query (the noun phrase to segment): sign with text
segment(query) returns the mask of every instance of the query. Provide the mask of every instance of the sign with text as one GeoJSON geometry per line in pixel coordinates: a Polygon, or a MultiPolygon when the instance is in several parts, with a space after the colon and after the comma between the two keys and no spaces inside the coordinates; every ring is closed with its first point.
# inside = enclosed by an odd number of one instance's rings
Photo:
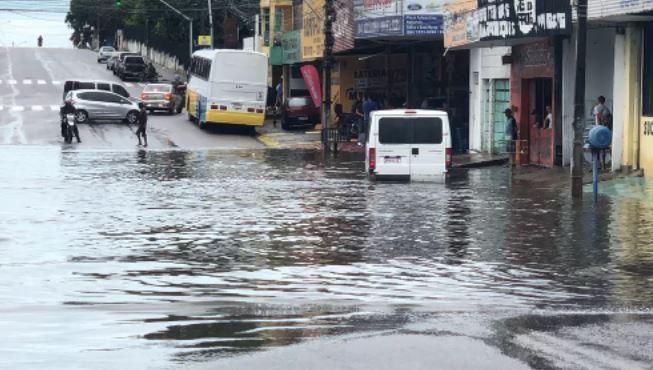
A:
{"type": "Polygon", "coordinates": [[[534,37],[542,37],[571,34],[571,6],[569,0],[478,0],[478,13],[479,35],[482,41],[513,38],[534,37]]]}
{"type": "Polygon", "coordinates": [[[301,61],[312,61],[321,58],[324,53],[324,16],[325,0],[304,0],[303,5],[303,27],[301,35],[301,61]]]}
{"type": "Polygon", "coordinates": [[[354,48],[354,5],[352,1],[346,1],[338,4],[336,11],[336,19],[333,24],[334,40],[334,52],[340,52],[352,49],[354,48]]]}
{"type": "Polygon", "coordinates": [[[354,0],[355,37],[360,38],[370,38],[388,36],[402,36],[404,33],[404,23],[400,1],[394,0],[354,0]]]}
{"type": "Polygon", "coordinates": [[[293,64],[301,62],[301,36],[300,31],[292,31],[282,34],[281,41],[281,47],[283,51],[283,55],[282,64],[293,64]]]}
{"type": "Polygon", "coordinates": [[[452,3],[447,6],[445,16],[445,25],[444,46],[447,48],[466,45],[474,42],[479,41],[478,24],[478,8],[477,0],[465,0],[452,3]]]}
{"type": "Polygon", "coordinates": [[[198,37],[198,45],[201,46],[210,46],[212,45],[211,40],[211,36],[209,35],[201,35],[199,36],[198,37]]]}

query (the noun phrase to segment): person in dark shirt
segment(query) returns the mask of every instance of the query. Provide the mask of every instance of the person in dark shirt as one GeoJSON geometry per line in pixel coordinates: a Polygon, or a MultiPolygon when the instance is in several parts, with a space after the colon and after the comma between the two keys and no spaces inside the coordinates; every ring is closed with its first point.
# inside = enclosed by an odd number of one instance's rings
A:
{"type": "MultiPolygon", "coordinates": [[[[76,115],[76,110],[70,101],[65,101],[63,105],[60,110],[61,122],[61,134],[65,139],[67,128],[67,115],[70,114],[76,115]]],[[[79,132],[77,125],[75,124],[73,131],[73,133],[78,143],[81,143],[79,132]]]]}
{"type": "Polygon", "coordinates": [[[147,140],[146,130],[147,124],[147,112],[144,104],[139,102],[139,107],[140,109],[138,117],[138,128],[136,133],[138,140],[138,146],[143,145],[141,141],[141,135],[144,142],[144,147],[148,147],[147,140]]]}

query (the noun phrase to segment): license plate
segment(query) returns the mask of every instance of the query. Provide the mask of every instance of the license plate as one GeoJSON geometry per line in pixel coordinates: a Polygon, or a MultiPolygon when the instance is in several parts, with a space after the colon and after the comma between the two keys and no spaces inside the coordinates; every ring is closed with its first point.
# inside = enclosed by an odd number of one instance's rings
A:
{"type": "Polygon", "coordinates": [[[400,164],[401,162],[401,157],[384,157],[384,163],[389,164],[400,164]]]}
{"type": "Polygon", "coordinates": [[[308,120],[308,117],[298,117],[299,120],[306,121],[308,120]]]}

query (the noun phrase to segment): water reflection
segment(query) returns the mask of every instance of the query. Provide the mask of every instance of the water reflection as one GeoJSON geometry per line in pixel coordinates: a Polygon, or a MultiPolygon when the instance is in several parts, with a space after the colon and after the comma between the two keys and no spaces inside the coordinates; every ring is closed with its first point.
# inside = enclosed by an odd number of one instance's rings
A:
{"type": "MultiPolygon", "coordinates": [[[[412,313],[491,310],[522,312],[535,308],[598,309],[651,305],[653,199],[616,200],[604,196],[598,206],[572,204],[561,189],[536,188],[512,181],[508,168],[494,168],[455,172],[449,184],[373,184],[364,179],[360,158],[351,153],[323,162],[321,153],[312,151],[240,151],[233,152],[139,151],[135,153],[64,152],[48,165],[48,175],[21,170],[54,153],[22,151],[18,157],[3,147],[0,168],[0,192],[13,196],[3,213],[0,261],[0,280],[11,282],[0,288],[3,297],[17,297],[6,301],[7,322],[26,322],[17,312],[30,312],[33,296],[61,322],[87,317],[82,333],[76,333],[75,348],[116,350],[146,341],[180,358],[204,358],[223,354],[294,343],[310,337],[399,327],[412,313]],[[22,205],[34,198],[51,208],[51,218],[22,205]],[[116,341],[93,341],[98,330],[116,341]],[[29,297],[22,297],[23,283],[31,288],[29,297]],[[134,335],[122,335],[128,326],[134,335]]],[[[52,318],[40,318],[35,312],[29,316],[35,332],[42,332],[52,318]]],[[[56,333],[44,334],[39,344],[45,349],[56,340],[56,333]]],[[[20,329],[9,325],[9,333],[20,329]]],[[[19,347],[33,344],[17,342],[19,347]]]]}

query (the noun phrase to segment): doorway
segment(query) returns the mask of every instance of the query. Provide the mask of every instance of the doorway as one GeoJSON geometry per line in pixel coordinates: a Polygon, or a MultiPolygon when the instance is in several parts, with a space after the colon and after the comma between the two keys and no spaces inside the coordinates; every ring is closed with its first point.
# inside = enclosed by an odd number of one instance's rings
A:
{"type": "Polygon", "coordinates": [[[523,107],[526,108],[521,117],[526,121],[521,126],[525,132],[521,132],[521,139],[529,139],[529,163],[537,165],[551,167],[554,165],[555,155],[554,147],[555,131],[555,109],[553,97],[553,80],[550,78],[536,78],[532,79],[524,80],[524,85],[523,107]],[[550,122],[546,120],[550,112],[550,122]]]}

